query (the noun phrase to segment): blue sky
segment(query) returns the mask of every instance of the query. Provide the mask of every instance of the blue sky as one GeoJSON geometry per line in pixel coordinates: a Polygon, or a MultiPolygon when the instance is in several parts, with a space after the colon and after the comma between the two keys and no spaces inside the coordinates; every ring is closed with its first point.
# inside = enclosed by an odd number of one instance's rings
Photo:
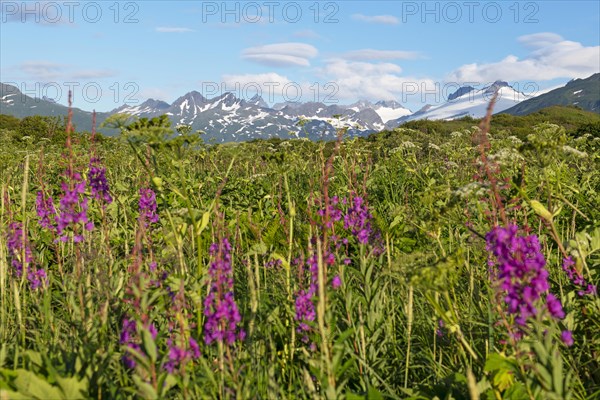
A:
{"type": "Polygon", "coordinates": [[[600,71],[600,3],[596,1],[458,1],[454,2],[390,1],[167,1],[29,2],[0,0],[0,81],[19,85],[23,91],[39,97],[46,95],[66,104],[67,89],[74,88],[75,106],[88,110],[108,111],[125,103],[134,104],[153,98],[170,102],[194,89],[211,98],[230,90],[240,98],[250,98],[258,89],[267,102],[302,99],[345,104],[364,98],[372,101],[394,99],[415,110],[425,103],[438,103],[459,86],[468,83],[480,87],[501,78],[528,94],[559,86],[573,78],[583,78],[600,71]]]}

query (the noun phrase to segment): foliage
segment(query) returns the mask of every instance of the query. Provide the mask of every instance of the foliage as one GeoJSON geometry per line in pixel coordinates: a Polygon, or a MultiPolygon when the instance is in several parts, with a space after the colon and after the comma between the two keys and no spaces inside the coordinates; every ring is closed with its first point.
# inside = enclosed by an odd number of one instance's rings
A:
{"type": "Polygon", "coordinates": [[[600,394],[600,301],[593,289],[600,279],[600,144],[587,125],[594,117],[577,111],[528,117],[496,116],[489,131],[472,120],[410,124],[369,137],[327,143],[296,139],[210,145],[185,126],[172,127],[166,118],[132,120],[117,116],[106,123],[122,131],[116,139],[70,133],[44,140],[43,120],[27,120],[37,140],[18,140],[20,126],[0,131],[3,150],[0,156],[0,398],[297,398],[384,399],[473,398],[586,399],[600,394]],[[526,300],[529,274],[511,275],[514,262],[523,270],[528,253],[537,256],[536,273],[548,285],[526,300]],[[486,233],[513,225],[512,235],[522,239],[486,247],[486,233]],[[524,316],[506,302],[509,297],[539,309],[524,316]],[[507,251],[513,243],[536,243],[535,251],[507,251]],[[502,286],[497,270],[515,278],[512,286],[502,286]]]}

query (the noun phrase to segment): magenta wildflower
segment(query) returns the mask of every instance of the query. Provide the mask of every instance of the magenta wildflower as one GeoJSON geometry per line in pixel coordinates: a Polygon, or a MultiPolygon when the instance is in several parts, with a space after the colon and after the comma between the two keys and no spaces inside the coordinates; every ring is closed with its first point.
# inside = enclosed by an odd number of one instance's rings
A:
{"type": "Polygon", "coordinates": [[[581,274],[577,270],[575,267],[575,263],[571,257],[564,258],[562,267],[573,284],[581,288],[577,293],[581,297],[585,295],[597,295],[597,286],[587,283],[581,274]]]}
{"type": "Polygon", "coordinates": [[[32,289],[36,289],[47,284],[47,276],[45,270],[36,268],[33,264],[34,260],[27,236],[23,240],[23,228],[21,222],[13,222],[9,224],[7,235],[7,242],[8,254],[16,275],[19,279],[22,275],[25,264],[27,267],[27,278],[32,289]]]}
{"type": "Polygon", "coordinates": [[[59,207],[60,212],[56,218],[59,240],[65,242],[68,240],[69,236],[68,232],[71,231],[74,233],[73,239],[75,243],[83,241],[83,236],[77,228],[80,224],[85,230],[90,231],[94,228],[93,222],[89,221],[87,214],[88,206],[88,198],[84,196],[86,184],[79,173],[74,173],[72,177],[74,181],[73,189],[71,189],[67,183],[64,182],[60,185],[63,191],[63,195],[60,200],[59,207]]]}
{"type": "Polygon", "coordinates": [[[568,330],[564,330],[566,331],[562,331],[561,335],[561,339],[564,344],[569,347],[573,345],[574,343],[573,337],[572,336],[572,332],[568,330]]]}
{"type": "Polygon", "coordinates": [[[196,340],[194,338],[190,337],[189,340],[190,352],[193,358],[196,359],[200,357],[201,355],[200,349],[198,344],[196,340]]]}
{"type": "MultiPolygon", "coordinates": [[[[136,363],[132,355],[132,351],[141,352],[142,348],[139,344],[140,340],[139,335],[137,321],[133,319],[123,318],[122,327],[120,337],[120,344],[127,347],[125,353],[121,359],[124,365],[131,369],[136,367],[136,363]]],[[[158,333],[154,324],[150,322],[151,323],[145,324],[146,328],[150,333],[153,340],[156,339],[158,333]]]]}
{"type": "Polygon", "coordinates": [[[341,285],[342,284],[341,279],[339,275],[336,275],[332,280],[332,285],[333,289],[338,289],[341,285]]]}
{"type": "Polygon", "coordinates": [[[44,269],[36,269],[30,266],[28,270],[27,277],[32,289],[34,290],[46,285],[47,281],[47,277],[46,273],[44,269]]]}
{"type": "Polygon", "coordinates": [[[104,206],[112,203],[112,198],[109,192],[109,188],[105,174],[106,174],[106,168],[102,167],[99,159],[95,158],[91,158],[89,166],[89,171],[88,178],[92,196],[104,206]]]}
{"type": "MultiPolygon", "coordinates": [[[[129,349],[137,351],[142,351],[137,341],[137,324],[135,320],[131,320],[124,318],[122,324],[122,328],[120,336],[120,344],[125,346],[129,349]]],[[[122,357],[122,361],[126,367],[132,369],[136,367],[136,363],[128,350],[122,357]]]]}
{"type": "Polygon", "coordinates": [[[14,268],[17,278],[22,276],[24,264],[29,264],[33,262],[33,258],[31,250],[27,243],[23,244],[23,235],[22,224],[19,222],[13,222],[9,224],[7,236],[7,246],[11,260],[11,264],[14,268]],[[25,258],[23,261],[23,254],[25,258]]]}
{"type": "Polygon", "coordinates": [[[54,223],[56,216],[56,211],[52,197],[46,198],[42,191],[38,191],[36,199],[36,212],[39,218],[39,223],[43,228],[50,229],[54,229],[54,223]]]}
{"type": "Polygon", "coordinates": [[[297,329],[298,333],[303,334],[301,340],[306,343],[308,342],[308,338],[307,333],[311,331],[309,323],[315,321],[316,315],[315,306],[312,299],[314,295],[314,288],[312,288],[307,291],[301,290],[296,294],[295,309],[295,320],[299,322],[297,329]]]}
{"type": "Polygon", "coordinates": [[[173,373],[177,370],[179,370],[191,360],[199,358],[201,354],[197,342],[190,336],[188,343],[189,347],[179,346],[173,343],[171,339],[168,340],[168,346],[169,350],[168,359],[163,368],[170,373],[173,373]]]}
{"type": "Polygon", "coordinates": [[[444,320],[440,319],[438,321],[438,327],[436,330],[436,334],[438,337],[442,337],[444,336],[443,329],[445,326],[444,320]]]}
{"type": "Polygon", "coordinates": [[[159,217],[157,213],[157,209],[156,196],[155,192],[149,188],[140,188],[139,192],[140,196],[139,203],[139,208],[140,216],[146,227],[151,223],[156,223],[159,221],[159,217]]]}
{"type": "Polygon", "coordinates": [[[551,315],[555,318],[560,319],[564,318],[565,314],[563,310],[561,302],[552,294],[550,292],[546,297],[546,301],[548,309],[551,315]]]}
{"type": "Polygon", "coordinates": [[[495,257],[495,262],[490,261],[490,265],[496,265],[496,270],[493,274],[499,288],[505,295],[504,300],[507,305],[508,313],[514,315],[519,330],[513,335],[518,339],[522,336],[522,329],[530,318],[535,317],[541,311],[535,306],[543,304],[545,299],[547,309],[552,318],[561,319],[565,316],[560,301],[553,295],[549,293],[548,272],[545,267],[546,262],[541,250],[537,235],[521,236],[517,234],[518,228],[515,224],[508,227],[494,227],[486,236],[487,248],[495,257]]]}
{"type": "Polygon", "coordinates": [[[282,266],[282,260],[280,259],[271,259],[266,262],[265,267],[270,269],[273,268],[278,268],[282,266]]]}
{"type": "Polygon", "coordinates": [[[344,228],[351,230],[352,233],[357,239],[360,244],[367,244],[372,231],[371,224],[372,215],[369,213],[368,208],[364,203],[363,198],[357,196],[352,199],[352,203],[348,210],[346,215],[344,215],[344,228]]]}
{"type": "Polygon", "coordinates": [[[213,260],[210,265],[209,270],[209,275],[211,279],[210,289],[209,293],[204,302],[204,313],[206,317],[204,328],[204,339],[206,344],[209,345],[214,342],[225,342],[232,345],[236,340],[243,340],[245,337],[245,333],[241,326],[241,315],[235,301],[233,287],[233,273],[230,254],[231,246],[227,238],[224,238],[217,243],[213,243],[210,247],[210,253],[213,260]]]}

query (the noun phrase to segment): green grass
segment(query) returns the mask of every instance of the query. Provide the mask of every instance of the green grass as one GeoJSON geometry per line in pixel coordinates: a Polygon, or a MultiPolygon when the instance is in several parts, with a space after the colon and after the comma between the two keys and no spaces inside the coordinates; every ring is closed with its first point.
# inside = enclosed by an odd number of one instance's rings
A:
{"type": "MultiPolygon", "coordinates": [[[[170,140],[169,127],[157,121],[153,126],[136,126],[121,137],[91,141],[89,135],[74,135],[72,163],[86,176],[91,153],[101,158],[114,201],[105,208],[90,199],[89,215],[96,225],[82,243],[55,243],[53,232],[39,226],[35,201],[39,189],[52,196],[57,207],[69,155],[62,137],[21,139],[14,129],[0,130],[0,188],[0,398],[279,398],[402,399],[597,398],[600,391],[600,301],[597,296],[580,296],[562,269],[563,251],[576,257],[583,278],[597,285],[600,271],[600,138],[573,133],[598,119],[597,115],[570,108],[552,108],[526,117],[494,116],[489,137],[488,166],[500,168],[493,175],[509,220],[539,237],[549,273],[550,289],[562,302],[567,316],[559,321],[544,317],[529,322],[524,340],[513,342],[506,331],[515,324],[491,282],[484,236],[495,224],[498,211],[488,177],[481,173],[478,121],[416,122],[366,138],[333,143],[275,140],[211,146],[187,134],[170,140]],[[210,288],[211,245],[226,236],[230,239],[235,297],[246,338],[231,345],[204,344],[204,303],[210,288]],[[359,195],[368,202],[372,230],[379,233],[363,245],[343,222],[317,212],[335,196],[350,200],[359,195]],[[8,251],[6,234],[12,221],[21,221],[37,267],[46,270],[49,279],[47,288],[32,290],[26,277],[18,278],[11,263],[16,256],[8,251]],[[297,328],[295,299],[299,289],[307,290],[316,281],[315,316],[305,337],[297,328]],[[160,222],[145,229],[139,222],[138,200],[141,187],[151,187],[156,192],[160,222]],[[189,357],[175,372],[166,371],[170,345],[187,346],[190,336],[199,342],[200,358],[189,357]],[[141,348],[135,355],[119,342],[124,318],[136,320],[139,327],[156,326],[157,337],[140,328],[134,339],[141,348]],[[551,222],[539,217],[530,201],[537,200],[554,215],[551,222]],[[572,330],[575,345],[567,348],[559,339],[562,330],[572,330]],[[124,354],[136,359],[137,367],[129,370],[121,361],[124,354]],[[316,254],[314,276],[304,262],[316,254]],[[327,247],[341,237],[349,240],[338,247],[327,247]],[[341,278],[340,288],[331,287],[335,275],[341,278]],[[335,257],[333,264],[326,261],[327,248],[335,257]]],[[[339,203],[342,214],[350,214],[349,204],[339,203]]]]}

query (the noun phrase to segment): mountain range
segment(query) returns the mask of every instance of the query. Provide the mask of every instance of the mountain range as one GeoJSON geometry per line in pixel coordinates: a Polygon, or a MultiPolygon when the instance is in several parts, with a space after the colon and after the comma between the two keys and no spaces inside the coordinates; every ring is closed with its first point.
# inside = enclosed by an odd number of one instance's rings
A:
{"type": "MultiPolygon", "coordinates": [[[[124,113],[138,117],[150,118],[166,114],[175,125],[190,125],[194,131],[204,131],[207,140],[222,142],[272,138],[307,137],[312,140],[324,139],[329,140],[335,138],[337,128],[347,128],[349,136],[363,136],[385,129],[393,129],[406,122],[421,119],[438,119],[449,120],[470,116],[476,118],[484,116],[493,93],[498,92],[498,98],[494,109],[495,113],[504,112],[517,115],[527,114],[549,105],[576,105],[591,111],[600,112],[600,73],[587,78],[571,81],[567,85],[536,97],[528,97],[503,81],[497,81],[490,85],[479,89],[469,86],[461,87],[449,96],[446,102],[435,106],[427,105],[414,113],[394,100],[372,102],[364,100],[348,105],[326,104],[318,102],[295,102],[277,103],[270,107],[259,95],[246,100],[237,98],[233,93],[226,93],[213,98],[207,98],[197,91],[192,91],[180,97],[170,104],[160,100],[150,99],[138,105],[124,105],[109,112],[96,114],[98,124],[110,116],[119,113],[124,113]]],[[[0,113],[12,115],[21,118],[32,115],[67,116],[67,107],[48,99],[34,98],[21,93],[15,86],[0,84],[0,113]]],[[[91,113],[74,107],[72,119],[79,130],[91,130],[91,113]]],[[[118,132],[100,129],[105,134],[115,134],[118,132]]]]}
{"type": "Polygon", "coordinates": [[[597,73],[585,79],[576,79],[572,80],[565,85],[522,102],[504,111],[505,113],[515,115],[526,115],[546,107],[557,105],[568,106],[574,106],[600,114],[600,73],[597,73]]]}

